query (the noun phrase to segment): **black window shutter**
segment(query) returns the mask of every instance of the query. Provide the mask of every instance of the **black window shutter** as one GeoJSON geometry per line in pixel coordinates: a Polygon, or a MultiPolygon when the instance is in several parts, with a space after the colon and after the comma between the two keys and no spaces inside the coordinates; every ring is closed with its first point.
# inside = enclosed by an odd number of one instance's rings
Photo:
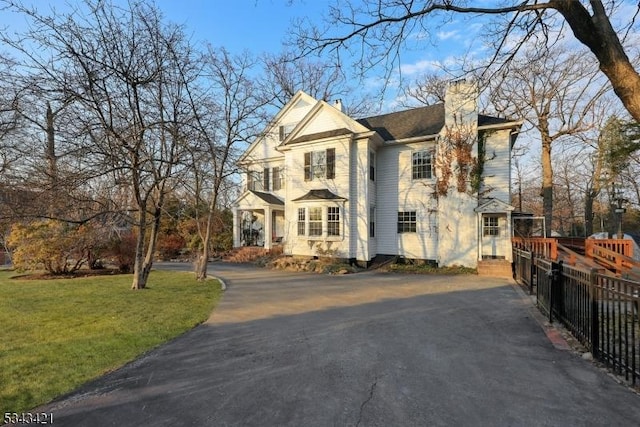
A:
{"type": "Polygon", "coordinates": [[[264,191],[269,191],[270,177],[270,173],[269,175],[270,169],[268,168],[264,168],[263,181],[264,179],[264,191]]]}
{"type": "Polygon", "coordinates": [[[310,181],[312,177],[311,176],[311,154],[311,152],[304,153],[304,177],[305,181],[310,181]]]}
{"type": "Polygon", "coordinates": [[[285,130],[284,126],[279,126],[279,140],[282,141],[285,139],[285,130]]]}
{"type": "Polygon", "coordinates": [[[327,167],[326,169],[327,179],[334,179],[335,177],[335,148],[330,148],[326,150],[326,157],[327,167]]]}

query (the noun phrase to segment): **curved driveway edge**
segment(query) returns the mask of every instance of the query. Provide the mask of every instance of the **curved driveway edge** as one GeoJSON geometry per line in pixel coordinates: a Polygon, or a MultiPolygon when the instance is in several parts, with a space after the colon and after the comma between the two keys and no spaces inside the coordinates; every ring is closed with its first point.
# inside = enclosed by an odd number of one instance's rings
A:
{"type": "Polygon", "coordinates": [[[52,412],[57,426],[158,425],[325,426],[466,425],[517,426],[635,425],[640,418],[640,397],[573,353],[555,349],[532,317],[528,305],[507,280],[470,276],[427,276],[374,273],[334,276],[282,272],[225,264],[212,264],[212,273],[224,279],[229,289],[207,322],[117,371],[95,381],[37,411],[52,412]]]}

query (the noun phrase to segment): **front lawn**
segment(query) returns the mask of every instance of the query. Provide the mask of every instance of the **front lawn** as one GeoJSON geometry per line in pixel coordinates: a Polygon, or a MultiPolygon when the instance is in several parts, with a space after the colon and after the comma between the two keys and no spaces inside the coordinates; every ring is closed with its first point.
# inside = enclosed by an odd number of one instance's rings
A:
{"type": "Polygon", "coordinates": [[[146,351],[186,331],[207,319],[221,295],[220,284],[214,280],[198,283],[190,273],[157,271],[151,273],[147,289],[136,291],[130,289],[132,275],[121,275],[49,280],[23,280],[10,278],[16,273],[0,270],[0,413],[25,411],[42,404],[134,359],[146,351]]]}

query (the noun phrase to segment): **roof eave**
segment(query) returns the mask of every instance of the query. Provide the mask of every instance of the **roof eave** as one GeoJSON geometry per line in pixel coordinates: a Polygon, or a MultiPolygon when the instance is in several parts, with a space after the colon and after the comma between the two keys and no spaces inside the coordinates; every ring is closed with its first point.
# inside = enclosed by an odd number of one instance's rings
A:
{"type": "Polygon", "coordinates": [[[478,130],[491,130],[510,129],[514,129],[519,128],[523,125],[523,120],[519,120],[517,121],[512,121],[496,124],[478,126],[478,130]]]}
{"type": "Polygon", "coordinates": [[[426,141],[435,140],[439,137],[440,133],[419,136],[415,137],[405,138],[396,140],[392,140],[384,141],[384,145],[400,144],[404,144],[422,142],[426,141]]]}

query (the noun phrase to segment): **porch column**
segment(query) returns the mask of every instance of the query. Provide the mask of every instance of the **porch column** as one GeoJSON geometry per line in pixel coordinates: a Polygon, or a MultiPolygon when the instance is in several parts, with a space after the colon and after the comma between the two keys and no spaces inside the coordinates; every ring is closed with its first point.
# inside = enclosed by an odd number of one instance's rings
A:
{"type": "Polygon", "coordinates": [[[234,207],[232,210],[233,216],[233,247],[241,247],[241,232],[240,213],[239,209],[234,207]]]}
{"type": "Polygon", "coordinates": [[[272,247],[272,210],[270,206],[265,206],[264,211],[264,249],[270,250],[272,247]]]}

